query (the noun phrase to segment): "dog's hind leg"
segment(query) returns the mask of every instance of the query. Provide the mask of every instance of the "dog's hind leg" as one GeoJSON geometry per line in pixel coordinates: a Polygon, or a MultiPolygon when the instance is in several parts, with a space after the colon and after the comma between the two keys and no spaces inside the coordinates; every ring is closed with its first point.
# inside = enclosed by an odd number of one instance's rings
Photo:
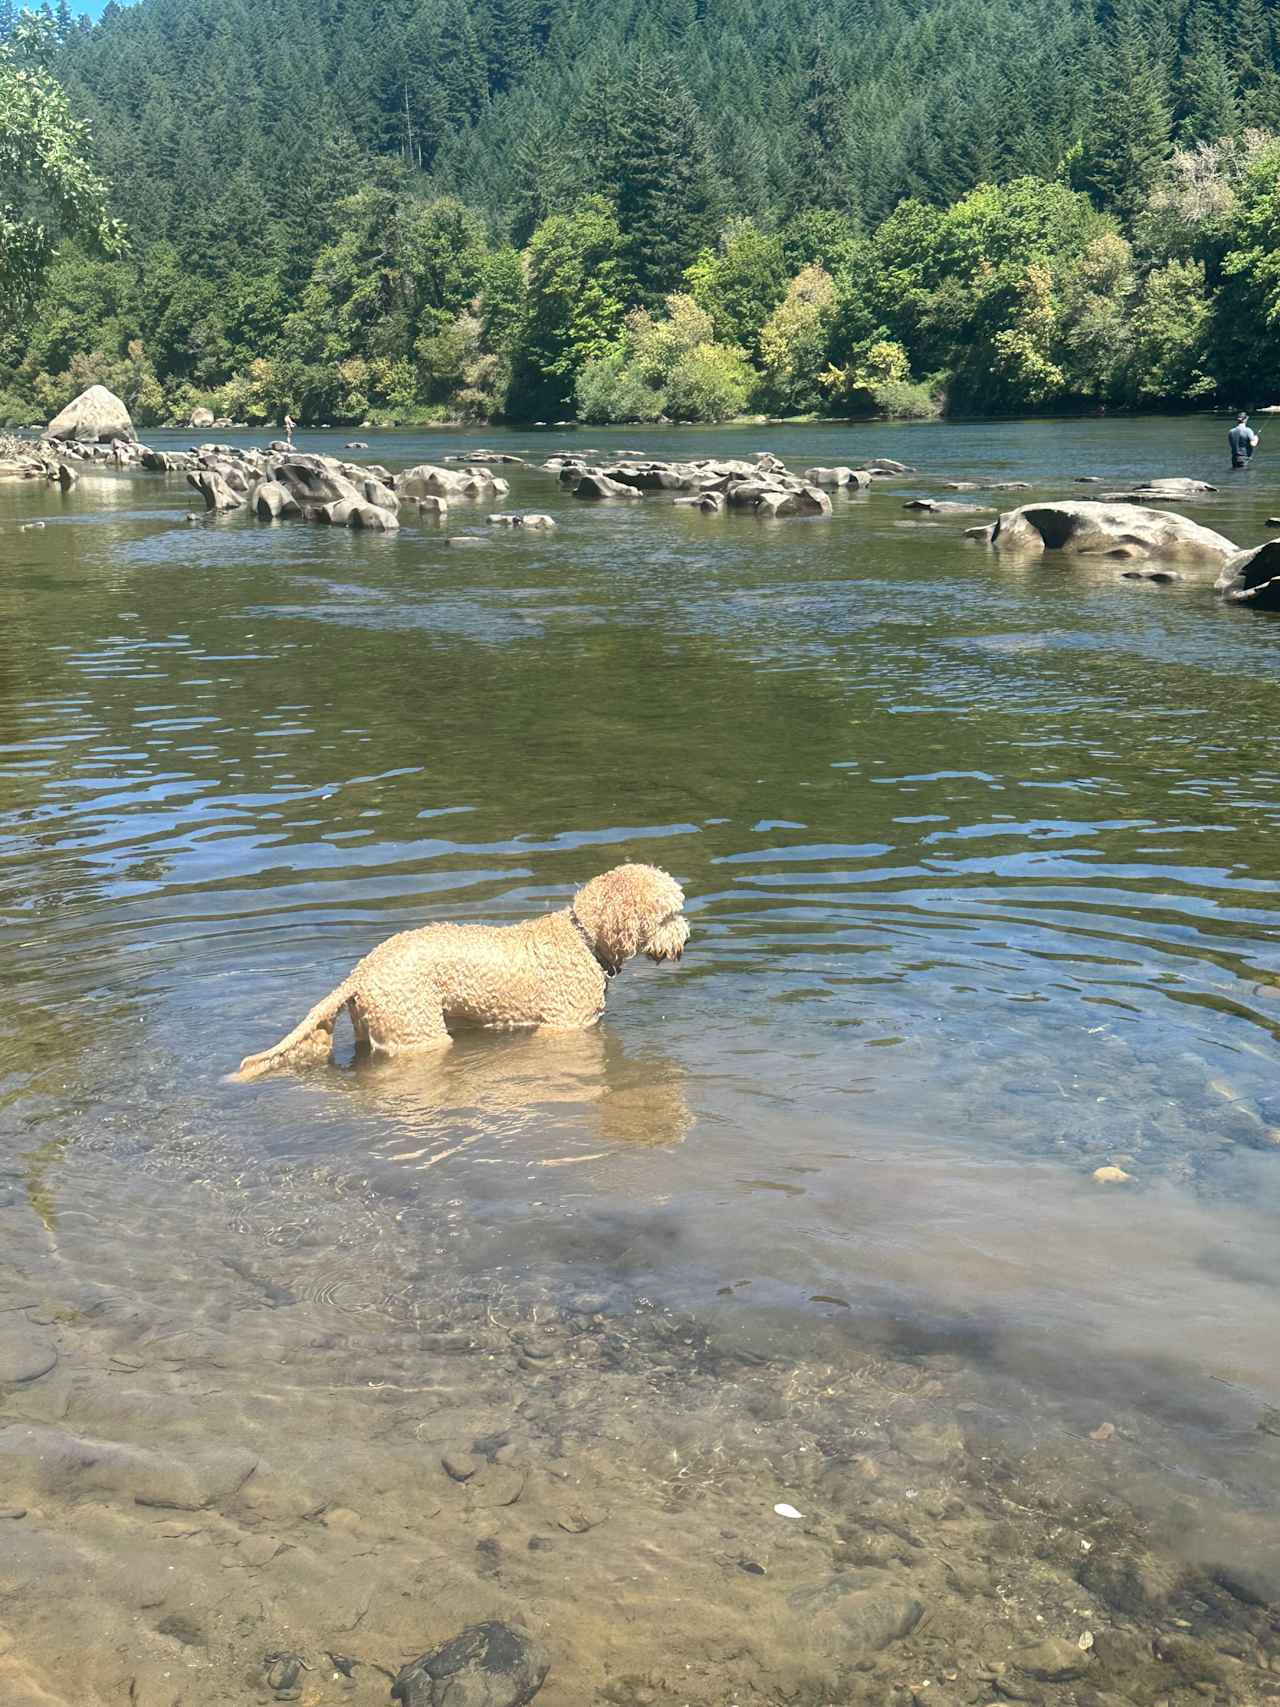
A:
{"type": "Polygon", "coordinates": [[[437,999],[426,995],[407,1011],[404,1003],[391,999],[378,991],[361,990],[352,998],[351,1011],[359,1049],[390,1057],[448,1047],[452,1039],[445,1023],[442,1006],[437,999]]]}

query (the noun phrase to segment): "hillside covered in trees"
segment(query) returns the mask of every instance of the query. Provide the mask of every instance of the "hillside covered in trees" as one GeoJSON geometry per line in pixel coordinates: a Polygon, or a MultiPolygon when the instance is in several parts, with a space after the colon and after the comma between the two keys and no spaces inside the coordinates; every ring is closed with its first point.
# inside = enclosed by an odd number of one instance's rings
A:
{"type": "Polygon", "coordinates": [[[94,136],[94,167],[108,180],[129,248],[111,259],[64,247],[32,314],[0,335],[0,422],[42,417],[91,379],[122,392],[144,425],[205,404],[233,418],[387,422],[450,418],[723,419],[747,411],[852,415],[1280,401],[1280,15],[1266,0],[567,0],[168,0],[110,4],[94,29],[55,24],[47,62],[94,136]]]}

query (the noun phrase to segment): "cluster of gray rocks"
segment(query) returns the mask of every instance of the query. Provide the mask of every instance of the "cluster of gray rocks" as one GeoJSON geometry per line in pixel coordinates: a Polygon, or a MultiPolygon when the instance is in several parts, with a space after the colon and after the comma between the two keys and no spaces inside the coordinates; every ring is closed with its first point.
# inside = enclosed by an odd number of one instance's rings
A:
{"type": "Polygon", "coordinates": [[[848,467],[811,467],[796,477],[770,452],[756,452],[752,461],[717,459],[671,462],[640,458],[622,460],[606,465],[588,460],[590,455],[552,457],[543,466],[580,500],[638,499],[649,493],[678,493],[673,502],[710,513],[723,513],[727,508],[746,509],[762,519],[800,515],[830,515],[833,509],[828,489],[865,490],[876,478],[891,478],[911,471],[906,465],[882,459],[858,470],[848,467]]]}
{"type": "MultiPolygon", "coordinates": [[[[468,461],[455,468],[423,463],[396,475],[378,463],[364,465],[300,451],[280,440],[265,450],[212,444],[184,453],[144,452],[143,466],[186,473],[189,484],[204,497],[206,512],[225,513],[245,508],[260,520],[299,520],[385,532],[399,529],[401,508],[412,504],[419,515],[445,519],[451,497],[491,501],[507,495],[509,483],[485,466],[468,461]]],[[[496,525],[554,529],[554,520],[545,515],[496,512],[487,518],[496,525]]]]}

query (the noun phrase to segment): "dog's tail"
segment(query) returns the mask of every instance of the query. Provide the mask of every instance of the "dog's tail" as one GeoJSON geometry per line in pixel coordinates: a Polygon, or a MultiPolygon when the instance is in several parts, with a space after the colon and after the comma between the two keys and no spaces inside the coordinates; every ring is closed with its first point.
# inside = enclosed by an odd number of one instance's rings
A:
{"type": "Polygon", "coordinates": [[[314,1006],[300,1023],[274,1046],[262,1052],[245,1057],[236,1072],[227,1076],[229,1082],[248,1082],[283,1067],[327,1059],[331,1049],[334,1023],[354,991],[354,983],[348,979],[314,1006]]]}

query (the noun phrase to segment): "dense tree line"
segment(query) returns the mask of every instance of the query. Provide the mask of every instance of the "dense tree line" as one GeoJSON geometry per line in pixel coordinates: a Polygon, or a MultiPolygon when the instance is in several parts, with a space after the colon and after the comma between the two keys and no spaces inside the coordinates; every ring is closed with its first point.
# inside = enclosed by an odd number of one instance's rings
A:
{"type": "Polygon", "coordinates": [[[55,20],[52,69],[92,128],[95,166],[110,181],[131,248],[116,259],[64,247],[34,315],[0,333],[0,419],[33,419],[94,378],[122,391],[144,424],[206,404],[237,419],[408,420],[430,418],[722,419],[744,411],[851,414],[1280,400],[1274,335],[1280,318],[1280,81],[1276,10],[1268,0],[649,0],[284,0],[267,10],[238,0],[114,0],[91,32],[55,20]]]}

